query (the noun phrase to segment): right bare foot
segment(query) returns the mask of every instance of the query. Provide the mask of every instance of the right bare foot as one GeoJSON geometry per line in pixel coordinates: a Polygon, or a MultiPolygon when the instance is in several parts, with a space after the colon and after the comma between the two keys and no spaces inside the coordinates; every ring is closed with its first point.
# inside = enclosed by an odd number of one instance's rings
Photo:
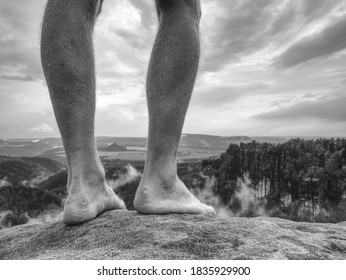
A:
{"type": "Polygon", "coordinates": [[[101,163],[100,162],[91,170],[96,170],[83,175],[78,174],[79,176],[72,177],[67,188],[68,190],[68,196],[65,202],[63,220],[64,224],[71,225],[83,223],[93,219],[103,212],[118,209],[126,209],[125,203],[119,198],[109,186],[106,181],[101,163]]]}
{"type": "Polygon", "coordinates": [[[202,203],[190,192],[182,181],[175,175],[168,179],[163,179],[158,176],[147,177],[144,175],[137,190],[134,202],[135,209],[140,213],[145,214],[168,214],[172,213],[189,214],[200,214],[215,215],[215,211],[212,207],[202,203]]]}

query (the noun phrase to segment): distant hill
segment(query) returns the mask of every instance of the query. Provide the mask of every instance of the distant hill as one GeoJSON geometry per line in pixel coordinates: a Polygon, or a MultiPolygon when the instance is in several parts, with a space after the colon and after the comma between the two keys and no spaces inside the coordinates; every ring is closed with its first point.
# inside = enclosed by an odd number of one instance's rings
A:
{"type": "MultiPolygon", "coordinates": [[[[43,139],[14,139],[0,140],[0,155],[7,156],[14,156],[18,157],[27,156],[33,156],[46,157],[66,163],[62,142],[61,138],[45,138],[43,139]]],[[[220,136],[200,134],[183,134],[181,138],[179,148],[189,148],[213,150],[227,150],[230,144],[248,143],[254,140],[259,142],[280,143],[287,141],[290,137],[258,137],[238,136],[220,136]]],[[[102,137],[96,137],[96,142],[100,151],[126,151],[125,148],[129,149],[136,148],[145,148],[147,145],[147,137],[110,137],[104,136],[102,137]]]]}
{"type": "Polygon", "coordinates": [[[52,148],[53,147],[49,144],[38,142],[29,142],[31,141],[23,142],[13,142],[5,141],[7,142],[2,142],[0,145],[0,155],[7,156],[35,156],[42,152],[43,151],[48,150],[52,148]]]}
{"type": "Polygon", "coordinates": [[[127,151],[127,148],[123,146],[119,145],[115,142],[105,147],[98,147],[98,150],[101,151],[113,152],[114,151],[127,151]]]}
{"type": "Polygon", "coordinates": [[[282,143],[287,141],[292,138],[288,137],[269,137],[263,136],[259,136],[257,137],[251,137],[252,139],[258,142],[262,142],[273,143],[273,144],[278,143],[282,143]]]}
{"type": "Polygon", "coordinates": [[[6,180],[8,182],[14,184],[32,183],[35,184],[39,180],[54,174],[55,173],[61,171],[64,167],[62,163],[53,160],[48,158],[38,157],[6,157],[0,156],[0,179],[6,180]]]}
{"type": "Polygon", "coordinates": [[[29,157],[37,156],[44,152],[58,147],[62,147],[62,142],[61,138],[45,138],[43,139],[14,139],[0,140],[0,155],[5,156],[13,156],[20,157],[24,156],[29,157]]]}
{"type": "Polygon", "coordinates": [[[246,136],[242,136],[226,137],[208,135],[198,134],[183,134],[180,140],[180,144],[179,147],[189,148],[212,149],[222,150],[226,150],[231,143],[235,144],[239,144],[241,142],[247,143],[252,141],[252,139],[246,136]]]}
{"type": "Polygon", "coordinates": [[[97,146],[100,147],[109,145],[115,142],[116,143],[119,145],[124,146],[131,146],[146,147],[147,143],[147,138],[145,137],[96,137],[97,146]]]}

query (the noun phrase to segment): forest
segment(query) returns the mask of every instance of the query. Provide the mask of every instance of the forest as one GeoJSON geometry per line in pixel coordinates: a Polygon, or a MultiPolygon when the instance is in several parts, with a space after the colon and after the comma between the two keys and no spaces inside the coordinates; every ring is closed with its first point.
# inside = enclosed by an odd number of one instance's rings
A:
{"type": "MultiPolygon", "coordinates": [[[[238,216],[243,217],[269,216],[283,218],[297,221],[320,222],[337,222],[346,219],[346,139],[328,139],[306,140],[297,138],[279,144],[258,142],[254,141],[246,143],[230,144],[226,152],[218,158],[208,159],[191,162],[178,162],[178,175],[188,188],[202,201],[213,206],[220,217],[238,216]]],[[[6,227],[27,222],[29,218],[34,218],[50,211],[62,211],[63,202],[66,197],[67,169],[54,174],[38,182],[31,180],[35,185],[24,185],[17,182],[11,185],[0,187],[0,226],[6,227]]],[[[106,179],[115,192],[124,200],[129,210],[134,210],[133,200],[144,166],[144,161],[130,161],[101,158],[106,171],[106,179]]],[[[33,174],[37,174],[36,167],[32,169],[33,174]]],[[[9,172],[7,167],[6,174],[12,174],[14,169],[9,172]]],[[[11,160],[10,166],[15,166],[11,160]]]]}
{"type": "Polygon", "coordinates": [[[9,227],[27,223],[30,219],[41,216],[45,213],[59,212],[62,209],[61,198],[54,193],[42,189],[18,185],[13,186],[11,185],[7,185],[0,188],[0,229],[3,227],[9,227]]]}
{"type": "Polygon", "coordinates": [[[212,191],[219,196],[222,204],[234,213],[240,213],[245,216],[254,216],[260,206],[266,214],[295,220],[325,222],[332,222],[337,219],[335,210],[345,194],[346,188],[346,139],[327,139],[307,140],[296,138],[280,144],[261,143],[254,141],[237,145],[231,144],[226,152],[217,159],[210,159],[202,161],[202,170],[205,175],[214,176],[216,180],[212,191]],[[252,189],[255,199],[245,211],[241,211],[241,202],[235,196],[241,186],[239,180],[247,182],[247,187],[252,189]]]}

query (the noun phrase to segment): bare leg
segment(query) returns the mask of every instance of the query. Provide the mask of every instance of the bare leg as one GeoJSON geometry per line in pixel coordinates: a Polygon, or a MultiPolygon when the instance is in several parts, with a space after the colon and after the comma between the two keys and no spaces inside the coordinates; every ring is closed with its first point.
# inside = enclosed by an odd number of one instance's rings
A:
{"type": "Polygon", "coordinates": [[[147,94],[149,114],[149,133],[147,157],[144,172],[136,194],[134,204],[137,211],[141,213],[150,214],[185,213],[196,213],[215,214],[214,209],[202,203],[194,197],[177,175],[176,155],[184,121],[194,84],[198,67],[199,57],[199,30],[200,8],[199,0],[155,0],[159,18],[159,28],[151,57],[147,79],[147,94]]]}
{"type": "Polygon", "coordinates": [[[65,149],[68,163],[68,196],[65,203],[63,220],[67,224],[76,224],[88,221],[105,211],[115,209],[125,209],[125,204],[114,193],[105,181],[105,172],[97,152],[94,136],[95,90],[94,58],[93,54],[92,33],[95,20],[100,10],[102,2],[97,0],[49,0],[45,12],[42,29],[41,48],[41,59],[53,106],[65,149]]]}

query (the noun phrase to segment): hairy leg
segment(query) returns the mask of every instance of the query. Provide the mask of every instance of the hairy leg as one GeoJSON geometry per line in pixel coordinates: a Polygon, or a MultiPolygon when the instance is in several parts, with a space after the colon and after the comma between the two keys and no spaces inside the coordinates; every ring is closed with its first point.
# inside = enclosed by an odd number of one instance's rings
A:
{"type": "Polygon", "coordinates": [[[146,214],[189,213],[199,213],[214,214],[215,212],[213,208],[202,203],[194,197],[177,175],[176,157],[181,134],[184,121],[194,84],[198,67],[199,57],[199,33],[200,5],[199,0],[155,0],[159,19],[159,28],[151,57],[147,78],[147,95],[149,115],[149,132],[147,157],[144,172],[136,194],[134,204],[137,211],[146,214]]]}
{"type": "Polygon", "coordinates": [[[94,136],[95,90],[94,60],[92,38],[93,27],[97,16],[101,8],[102,0],[49,0],[46,8],[42,27],[41,48],[41,58],[44,72],[48,86],[54,111],[65,149],[68,163],[68,195],[65,204],[63,221],[67,224],[78,224],[92,219],[101,213],[108,210],[125,208],[125,203],[116,196],[105,180],[105,172],[97,152],[94,136]]]}

